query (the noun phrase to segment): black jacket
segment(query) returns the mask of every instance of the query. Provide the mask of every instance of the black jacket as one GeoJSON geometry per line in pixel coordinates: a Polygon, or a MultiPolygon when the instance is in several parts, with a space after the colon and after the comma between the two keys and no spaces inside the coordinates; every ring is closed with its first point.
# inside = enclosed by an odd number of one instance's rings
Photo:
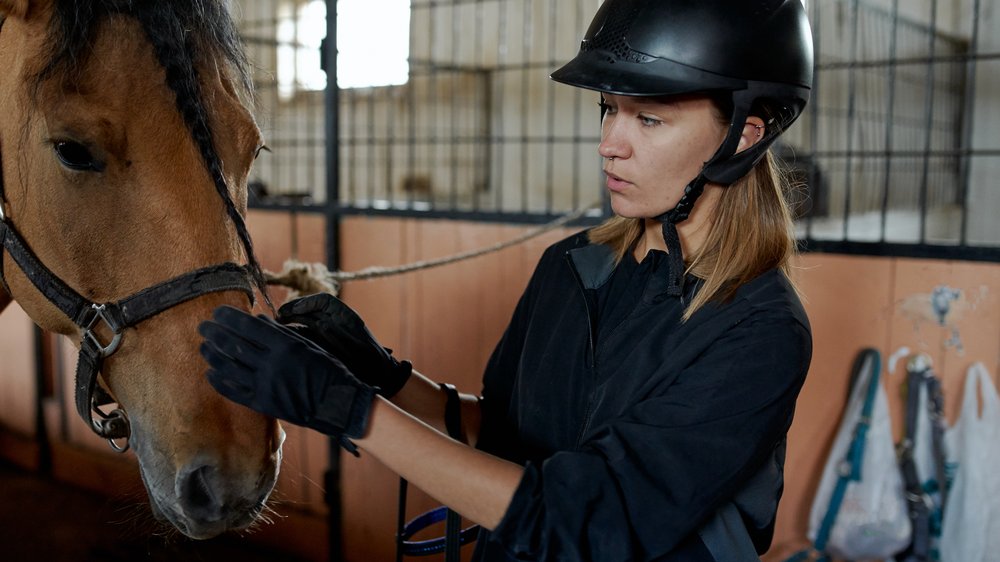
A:
{"type": "MultiPolygon", "coordinates": [[[[611,295],[603,294],[615,269],[612,252],[607,246],[590,244],[582,232],[546,249],[487,367],[484,380],[479,449],[525,465],[525,474],[500,525],[492,533],[482,532],[473,560],[601,560],[753,560],[770,545],[782,480],[785,438],[812,354],[809,322],[794,291],[782,273],[773,270],[742,286],[730,302],[709,304],[681,324],[682,301],[665,295],[667,259],[652,264],[650,274],[616,284],[611,295]],[[607,317],[597,304],[626,298],[618,313],[607,317]]],[[[697,282],[689,276],[685,300],[692,298],[697,282]]]]}

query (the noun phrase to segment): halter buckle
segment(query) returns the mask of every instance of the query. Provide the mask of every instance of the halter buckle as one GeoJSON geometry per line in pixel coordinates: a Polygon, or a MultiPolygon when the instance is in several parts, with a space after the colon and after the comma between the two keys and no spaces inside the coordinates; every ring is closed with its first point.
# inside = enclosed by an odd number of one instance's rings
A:
{"type": "Polygon", "coordinates": [[[100,354],[100,358],[106,358],[111,355],[116,351],[120,344],[122,332],[117,330],[112,323],[106,313],[106,304],[92,304],[91,307],[94,313],[87,325],[84,328],[85,331],[83,337],[88,338],[94,345],[100,354]],[[112,331],[113,337],[111,342],[104,346],[97,338],[93,330],[99,320],[103,321],[106,326],[112,331]]]}

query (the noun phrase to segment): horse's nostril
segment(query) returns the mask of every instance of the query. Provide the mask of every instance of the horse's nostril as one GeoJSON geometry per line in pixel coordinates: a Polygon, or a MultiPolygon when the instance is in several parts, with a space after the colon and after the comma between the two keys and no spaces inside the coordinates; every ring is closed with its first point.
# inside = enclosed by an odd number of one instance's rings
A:
{"type": "Polygon", "coordinates": [[[177,493],[180,504],[185,514],[190,519],[201,522],[211,522],[218,521],[222,516],[222,504],[213,485],[214,468],[210,466],[202,466],[183,473],[179,476],[177,493]]]}

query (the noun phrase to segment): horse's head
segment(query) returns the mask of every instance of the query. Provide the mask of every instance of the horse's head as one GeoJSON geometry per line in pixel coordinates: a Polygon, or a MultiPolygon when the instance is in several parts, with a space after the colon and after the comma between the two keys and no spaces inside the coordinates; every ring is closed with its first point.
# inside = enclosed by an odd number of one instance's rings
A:
{"type": "MultiPolygon", "coordinates": [[[[262,280],[243,221],[247,176],[262,139],[245,102],[251,90],[240,45],[223,1],[138,2],[122,0],[0,0],[0,149],[4,219],[43,266],[89,303],[116,303],[147,288],[195,270],[224,263],[250,263],[247,272],[261,290],[262,280]]],[[[223,286],[204,294],[191,279],[187,289],[199,294],[124,329],[116,352],[102,359],[101,378],[131,422],[131,439],[154,510],[190,537],[205,538],[248,526],[259,514],[277,477],[283,433],[275,421],[222,399],[206,382],[196,326],[222,303],[250,309],[246,292],[223,286]]],[[[82,342],[83,329],[30,280],[25,267],[7,252],[0,255],[7,290],[39,325],[82,342]]],[[[109,328],[99,322],[95,330],[98,341],[110,342],[109,328]]]]}

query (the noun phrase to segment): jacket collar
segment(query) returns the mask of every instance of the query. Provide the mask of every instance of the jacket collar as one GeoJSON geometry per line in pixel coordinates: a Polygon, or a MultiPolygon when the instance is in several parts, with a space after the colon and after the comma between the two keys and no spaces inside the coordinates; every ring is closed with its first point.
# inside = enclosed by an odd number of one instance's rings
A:
{"type": "MultiPolygon", "coordinates": [[[[569,263],[576,273],[583,289],[597,289],[604,285],[610,278],[616,266],[614,253],[610,247],[604,244],[589,244],[568,250],[567,255],[569,263]]],[[[659,302],[668,297],[669,281],[668,275],[654,275],[649,281],[643,293],[643,300],[650,303],[659,302]]],[[[687,274],[684,286],[684,294],[681,298],[682,302],[690,302],[700,285],[700,280],[687,274]]]]}
{"type": "Polygon", "coordinates": [[[589,244],[582,247],[575,248],[568,251],[569,262],[576,272],[584,289],[597,289],[604,285],[610,278],[616,265],[614,253],[609,246],[602,244],[589,244]]]}

